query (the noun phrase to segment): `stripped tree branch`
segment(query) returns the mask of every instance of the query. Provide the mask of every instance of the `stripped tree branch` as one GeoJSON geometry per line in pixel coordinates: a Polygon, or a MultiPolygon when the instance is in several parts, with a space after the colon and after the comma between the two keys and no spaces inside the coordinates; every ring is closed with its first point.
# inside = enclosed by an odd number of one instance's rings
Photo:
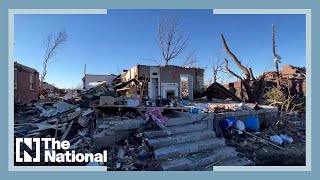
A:
{"type": "Polygon", "coordinates": [[[243,78],[235,73],[233,71],[229,69],[228,65],[228,61],[225,57],[224,62],[225,60],[225,70],[234,76],[242,81],[243,81],[243,78]]]}
{"type": "Polygon", "coordinates": [[[279,71],[278,60],[276,60],[277,56],[276,52],[275,37],[275,27],[273,23],[272,26],[272,48],[274,59],[274,61],[276,69],[277,81],[277,88],[280,88],[280,75],[279,71]]]}
{"type": "Polygon", "coordinates": [[[250,73],[251,77],[254,82],[258,82],[257,81],[253,74],[252,69],[253,68],[249,68],[250,73]]]}
{"type": "Polygon", "coordinates": [[[245,79],[248,83],[250,80],[250,73],[248,69],[244,66],[241,63],[235,55],[230,51],[228,46],[223,35],[224,34],[221,34],[221,38],[224,46],[225,52],[232,57],[232,58],[235,62],[238,67],[243,71],[246,76],[246,79],[245,79]]]}
{"type": "Polygon", "coordinates": [[[243,85],[247,95],[248,99],[248,101],[252,103],[261,102],[262,100],[263,95],[265,86],[264,77],[263,75],[259,77],[258,81],[254,76],[252,72],[252,69],[248,70],[248,68],[242,65],[240,61],[237,58],[229,49],[223,35],[221,33],[221,38],[224,46],[225,52],[231,56],[240,70],[244,73],[246,77],[245,79],[240,76],[229,69],[228,65],[228,61],[226,58],[225,61],[226,64],[225,68],[227,72],[232,75],[241,80],[241,91],[243,90],[242,85],[243,85]],[[251,79],[251,77],[253,82],[252,84],[251,79]]]}

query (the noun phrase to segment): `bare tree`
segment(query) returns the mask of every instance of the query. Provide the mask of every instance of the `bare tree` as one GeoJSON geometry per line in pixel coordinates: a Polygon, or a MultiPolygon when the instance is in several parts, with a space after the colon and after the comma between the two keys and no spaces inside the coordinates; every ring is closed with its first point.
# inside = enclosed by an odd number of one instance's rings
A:
{"type": "Polygon", "coordinates": [[[164,18],[160,20],[158,30],[158,41],[161,52],[163,57],[165,61],[165,65],[168,65],[169,61],[179,56],[180,55],[187,49],[188,43],[189,38],[185,36],[184,32],[181,29],[177,19],[176,18],[170,19],[164,19],[164,18]]]}
{"type": "Polygon", "coordinates": [[[275,27],[273,23],[272,26],[272,47],[274,59],[275,67],[276,67],[277,83],[277,88],[280,88],[280,76],[278,64],[279,63],[281,58],[280,57],[280,56],[276,54],[276,50],[275,46],[276,48],[275,41],[275,27]]]}
{"type": "Polygon", "coordinates": [[[220,62],[220,58],[221,57],[217,56],[217,61],[215,62],[213,62],[213,78],[215,83],[219,78],[218,75],[218,72],[223,72],[223,67],[222,67],[225,62],[220,62]]]}
{"type": "Polygon", "coordinates": [[[47,74],[47,69],[49,64],[52,63],[54,58],[61,48],[64,43],[66,42],[68,37],[66,32],[65,31],[61,31],[57,34],[53,33],[50,33],[47,37],[44,42],[44,46],[45,52],[43,64],[43,72],[41,75],[41,84],[43,83],[47,74]]]}
{"type": "Polygon", "coordinates": [[[247,94],[249,102],[253,103],[262,101],[265,85],[264,79],[264,75],[260,76],[259,79],[256,79],[253,74],[252,69],[247,67],[243,66],[236,56],[231,52],[227,44],[223,35],[221,34],[222,43],[223,43],[225,51],[229,56],[231,56],[234,61],[239,69],[245,74],[245,78],[242,77],[238,75],[231,70],[228,65],[228,61],[225,57],[225,70],[235,77],[241,80],[241,82],[243,85],[247,94]]]}
{"type": "Polygon", "coordinates": [[[187,56],[182,65],[183,67],[187,66],[191,66],[195,64],[197,62],[198,62],[197,58],[195,54],[195,51],[190,51],[192,52],[189,52],[188,56],[187,56]]]}

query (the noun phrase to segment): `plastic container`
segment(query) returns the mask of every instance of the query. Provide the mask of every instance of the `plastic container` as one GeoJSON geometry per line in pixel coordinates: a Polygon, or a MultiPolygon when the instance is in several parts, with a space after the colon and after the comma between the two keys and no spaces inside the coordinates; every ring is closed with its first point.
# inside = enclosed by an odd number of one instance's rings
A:
{"type": "Polygon", "coordinates": [[[245,126],[248,130],[249,129],[253,131],[257,131],[255,132],[259,131],[259,119],[255,116],[248,116],[245,121],[245,126]]]}
{"type": "Polygon", "coordinates": [[[245,130],[245,125],[241,120],[237,120],[236,123],[236,125],[235,125],[237,129],[241,130],[241,131],[245,130]]]}
{"type": "Polygon", "coordinates": [[[226,129],[231,126],[234,126],[236,123],[236,118],[234,117],[230,117],[228,118],[227,118],[220,122],[220,126],[222,129],[226,129]]]}
{"type": "Polygon", "coordinates": [[[284,142],[283,141],[281,137],[277,135],[272,135],[274,136],[270,136],[270,141],[278,145],[280,145],[284,142]]]}
{"type": "Polygon", "coordinates": [[[282,139],[284,144],[290,144],[294,141],[293,140],[290,136],[282,134],[280,134],[280,138],[282,139]]]}
{"type": "Polygon", "coordinates": [[[245,130],[245,125],[241,120],[237,120],[235,125],[238,130],[238,134],[243,134],[243,130],[245,130]]]}

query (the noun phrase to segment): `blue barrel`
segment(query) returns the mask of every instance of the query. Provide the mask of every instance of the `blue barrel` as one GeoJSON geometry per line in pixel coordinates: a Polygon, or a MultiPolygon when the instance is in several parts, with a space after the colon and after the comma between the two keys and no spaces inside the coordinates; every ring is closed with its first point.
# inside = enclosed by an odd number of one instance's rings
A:
{"type": "Polygon", "coordinates": [[[234,117],[230,117],[228,118],[227,118],[220,122],[220,126],[222,129],[226,129],[231,126],[234,126],[236,122],[236,118],[234,117]]]}
{"type": "Polygon", "coordinates": [[[249,129],[253,131],[257,131],[255,132],[259,131],[259,121],[258,117],[254,116],[248,116],[245,121],[244,124],[245,122],[246,129],[249,129]]]}

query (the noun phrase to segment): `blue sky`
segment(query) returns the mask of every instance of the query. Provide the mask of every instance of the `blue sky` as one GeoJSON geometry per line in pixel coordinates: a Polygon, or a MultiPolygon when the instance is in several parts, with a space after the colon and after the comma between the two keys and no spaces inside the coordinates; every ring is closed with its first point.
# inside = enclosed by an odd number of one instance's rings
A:
{"type": "MultiPolygon", "coordinates": [[[[282,64],[292,64],[298,66],[305,66],[306,62],[305,56],[305,15],[214,15],[211,10],[108,10],[108,14],[104,15],[15,15],[14,54],[14,59],[20,63],[35,68],[41,73],[44,53],[43,46],[43,41],[49,33],[56,32],[65,29],[68,35],[68,40],[56,57],[54,62],[49,65],[46,81],[61,88],[73,88],[81,84],[83,73],[84,64],[87,64],[87,74],[117,74],[124,69],[128,69],[137,64],[144,64],[157,65],[150,59],[155,58],[158,62],[164,62],[156,40],[158,19],[162,17],[176,17],[180,19],[181,29],[190,36],[188,51],[195,51],[198,62],[196,66],[206,69],[205,75],[206,83],[212,78],[212,63],[223,49],[220,34],[224,34],[230,49],[234,52],[244,65],[249,64],[256,76],[266,70],[274,70],[271,39],[271,26],[273,22],[276,27],[276,34],[277,52],[282,58],[282,64]]],[[[181,65],[188,52],[173,60],[169,64],[181,65]]],[[[241,74],[232,61],[229,66],[234,71],[241,74]]],[[[224,82],[236,80],[229,77],[225,74],[220,74],[225,77],[224,82]]],[[[222,52],[221,59],[225,57],[230,58],[222,52]]]]}

